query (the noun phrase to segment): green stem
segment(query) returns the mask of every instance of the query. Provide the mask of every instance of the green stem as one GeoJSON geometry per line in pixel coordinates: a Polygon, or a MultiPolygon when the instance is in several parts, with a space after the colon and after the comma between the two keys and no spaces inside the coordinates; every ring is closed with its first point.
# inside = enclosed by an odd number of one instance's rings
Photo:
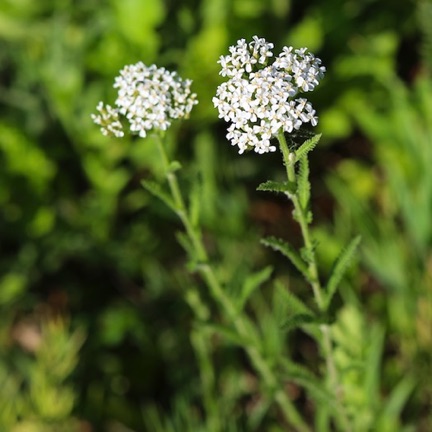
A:
{"type": "MultiPolygon", "coordinates": [[[[322,312],[326,312],[326,305],[324,301],[323,293],[319,278],[318,268],[314,249],[310,234],[309,225],[307,217],[307,210],[301,206],[298,195],[296,193],[288,195],[293,203],[295,218],[298,222],[300,226],[305,248],[308,254],[308,270],[310,283],[318,309],[322,312]]],[[[343,395],[337,370],[334,359],[330,325],[322,324],[320,328],[323,340],[319,340],[325,360],[328,377],[329,390],[334,393],[338,406],[337,420],[342,430],[348,432],[352,430],[350,422],[346,414],[343,402],[343,395]]],[[[297,182],[295,168],[295,154],[289,150],[283,131],[279,131],[278,138],[288,180],[296,186],[297,182]]]]}
{"type": "Polygon", "coordinates": [[[162,137],[158,135],[157,142],[163,166],[163,170],[165,173],[174,202],[177,214],[184,226],[188,236],[192,243],[199,262],[207,262],[207,254],[202,242],[200,233],[196,230],[194,228],[191,222],[183,199],[175,172],[170,169],[170,162],[164,146],[162,137]]]}
{"type": "Polygon", "coordinates": [[[281,410],[287,422],[293,426],[297,432],[310,432],[309,428],[287,395],[282,389],[278,380],[274,372],[258,348],[257,350],[258,341],[250,338],[253,333],[250,329],[248,322],[242,315],[238,313],[234,304],[224,290],[209,262],[207,252],[204,246],[200,230],[191,223],[188,212],[186,208],[184,200],[180,190],[175,172],[170,169],[170,162],[166,152],[162,140],[162,136],[158,141],[158,145],[164,169],[174,203],[176,208],[176,212],[184,226],[196,254],[200,262],[198,270],[208,287],[213,298],[225,312],[236,330],[243,340],[251,341],[244,347],[250,358],[252,363],[266,386],[274,391],[274,398],[281,410]]]}
{"type": "MultiPolygon", "coordinates": [[[[253,341],[244,346],[255,368],[258,372],[268,388],[275,389],[274,397],[285,417],[288,422],[301,432],[308,432],[309,428],[283,390],[281,390],[276,377],[263,356],[253,343],[253,341]]],[[[253,333],[249,328],[247,320],[237,313],[234,305],[226,294],[219,283],[213,270],[209,264],[201,267],[201,274],[212,292],[213,296],[223,308],[234,325],[235,329],[242,338],[246,340],[250,340],[253,333]]]]}
{"type": "MultiPolygon", "coordinates": [[[[289,196],[293,203],[295,211],[296,219],[299,223],[305,247],[310,254],[311,259],[308,263],[309,276],[312,288],[317,305],[320,310],[323,310],[324,306],[322,291],[320,284],[318,272],[313,245],[310,237],[309,228],[306,215],[306,209],[303,209],[300,203],[298,196],[295,194],[289,196]]],[[[288,180],[296,185],[295,162],[295,154],[290,152],[283,132],[282,130],[278,135],[278,138],[282,152],[288,180]]]]}
{"type": "Polygon", "coordinates": [[[209,353],[209,342],[207,337],[198,329],[192,331],[191,340],[197,354],[203,392],[203,400],[206,411],[208,414],[207,427],[209,431],[216,432],[222,430],[221,421],[218,411],[218,403],[215,397],[215,377],[213,367],[209,353]]]}

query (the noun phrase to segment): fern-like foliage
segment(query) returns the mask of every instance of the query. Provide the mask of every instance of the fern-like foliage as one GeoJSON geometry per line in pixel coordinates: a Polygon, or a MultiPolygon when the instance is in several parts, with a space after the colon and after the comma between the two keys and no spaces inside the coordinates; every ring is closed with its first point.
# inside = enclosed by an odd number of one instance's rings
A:
{"type": "Polygon", "coordinates": [[[309,165],[308,161],[307,156],[302,156],[299,161],[299,165],[297,185],[297,191],[301,206],[304,211],[308,209],[310,197],[310,192],[311,186],[309,180],[309,165]]]}
{"type": "Polygon", "coordinates": [[[301,144],[301,145],[295,152],[296,157],[296,161],[300,160],[303,156],[305,156],[316,147],[321,137],[321,134],[317,134],[312,137],[312,138],[308,139],[301,144]]]}
{"type": "Polygon", "coordinates": [[[268,237],[261,240],[261,243],[270,248],[281,253],[290,260],[293,265],[302,273],[307,280],[310,280],[309,272],[306,263],[302,259],[295,249],[290,245],[281,239],[273,237],[268,237]]]}
{"type": "Polygon", "coordinates": [[[329,280],[327,284],[327,293],[326,302],[328,306],[337,289],[339,284],[346,272],[350,263],[351,263],[355,256],[356,251],[360,243],[361,238],[360,236],[356,236],[340,253],[334,264],[329,280]]]}

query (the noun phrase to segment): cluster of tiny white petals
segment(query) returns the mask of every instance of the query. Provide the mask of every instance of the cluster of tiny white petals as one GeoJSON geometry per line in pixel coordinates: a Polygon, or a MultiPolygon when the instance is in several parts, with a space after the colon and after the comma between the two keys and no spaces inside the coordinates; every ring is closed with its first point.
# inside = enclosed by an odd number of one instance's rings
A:
{"type": "Polygon", "coordinates": [[[100,102],[97,107],[99,115],[92,114],[92,118],[95,123],[101,126],[102,133],[106,135],[111,134],[117,137],[124,136],[123,127],[118,116],[122,116],[128,121],[130,130],[133,134],[137,134],[141,137],[145,137],[150,130],[158,130],[165,131],[174,120],[188,117],[194,105],[198,103],[195,94],[191,92],[191,81],[181,79],[176,72],[170,72],[163,68],[158,68],[154,65],[148,66],[141,62],[132,65],[127,65],[120,71],[120,75],[115,78],[114,86],[117,90],[117,97],[114,108],[100,102]]]}
{"type": "Polygon", "coordinates": [[[221,56],[219,62],[222,67],[220,74],[223,76],[231,77],[240,76],[244,73],[250,73],[254,65],[258,64],[265,65],[268,58],[272,56],[273,44],[265,42],[265,39],[254,36],[253,41],[249,44],[246,43],[245,39],[240,39],[235,46],[228,47],[231,55],[225,56],[221,56]]]}
{"type": "Polygon", "coordinates": [[[271,140],[281,131],[289,133],[299,129],[303,123],[309,123],[313,126],[317,125],[317,115],[310,102],[297,95],[313,90],[319,83],[325,72],[325,67],[321,66],[321,61],[304,48],[295,50],[291,47],[284,47],[281,53],[272,64],[268,64],[273,54],[273,44],[267,43],[265,39],[255,36],[249,44],[243,39],[239,40],[236,46],[229,47],[230,55],[221,57],[219,62],[222,68],[220,75],[229,78],[219,86],[213,102],[219,113],[219,117],[230,123],[227,136],[233,146],[238,146],[240,154],[251,149],[260,154],[275,151],[276,147],[271,144],[271,140]]]}
{"type": "Polygon", "coordinates": [[[116,137],[124,137],[123,126],[119,119],[118,110],[114,108],[109,105],[105,105],[100,101],[96,108],[99,113],[98,115],[94,114],[91,114],[91,117],[96,124],[100,126],[101,131],[104,136],[112,135],[116,137]]]}

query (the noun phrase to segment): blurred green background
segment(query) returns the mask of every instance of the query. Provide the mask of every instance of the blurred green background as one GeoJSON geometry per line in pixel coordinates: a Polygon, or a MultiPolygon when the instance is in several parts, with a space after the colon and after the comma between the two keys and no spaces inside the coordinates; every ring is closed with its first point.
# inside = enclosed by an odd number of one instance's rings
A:
{"type": "MultiPolygon", "coordinates": [[[[327,66],[326,78],[310,98],[319,115],[322,139],[311,160],[315,232],[324,275],[341,246],[357,233],[362,235],[361,253],[340,298],[347,324],[356,325],[354,344],[367,346],[367,330],[374,327],[384,339],[380,363],[378,398],[384,401],[395,386],[399,389],[388,406],[396,419],[390,430],[432,431],[431,401],[432,315],[432,78],[432,2],[425,0],[330,0],[326,1],[252,0],[1,0],[0,13],[0,431],[124,431],[201,430],[200,379],[190,335],[194,316],[184,298],[189,286],[201,283],[185,270],[185,255],[174,234],[181,226],[168,209],[141,188],[141,181],[153,175],[157,158],[152,140],[104,138],[89,117],[100,100],[114,102],[113,79],[124,65],[141,61],[178,71],[183,78],[190,78],[200,101],[189,120],[177,126],[172,146],[185,169],[180,172],[185,187],[199,188],[203,200],[202,221],[210,254],[223,270],[227,284],[233,286],[254,270],[273,264],[276,278],[294,287],[303,287],[300,278],[282,260],[259,244],[260,237],[271,234],[296,239],[299,234],[290,222],[290,205],[278,196],[272,198],[254,190],[261,181],[283,177],[280,154],[239,156],[225,138],[226,125],[219,121],[211,100],[220,81],[218,60],[237,39],[259,35],[274,43],[276,53],[285,45],[306,46],[327,66]]],[[[233,430],[278,430],[271,416],[253,426],[247,422],[250,397],[258,391],[243,353],[219,340],[213,355],[223,411],[233,430]]],[[[316,365],[319,360],[309,341],[296,334],[292,355],[316,365]]]]}

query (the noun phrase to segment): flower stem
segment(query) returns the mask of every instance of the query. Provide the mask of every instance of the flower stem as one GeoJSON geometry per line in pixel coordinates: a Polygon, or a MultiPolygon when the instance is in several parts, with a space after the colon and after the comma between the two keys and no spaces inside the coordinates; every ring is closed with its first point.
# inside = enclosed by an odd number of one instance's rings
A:
{"type": "MultiPolygon", "coordinates": [[[[322,291],[320,284],[314,249],[310,236],[306,213],[307,210],[302,208],[298,196],[294,194],[289,196],[293,203],[295,211],[296,219],[300,226],[305,248],[310,254],[310,259],[308,263],[309,276],[312,288],[317,305],[320,310],[323,310],[324,306],[322,291]]],[[[283,156],[284,163],[286,170],[288,181],[296,184],[297,183],[295,171],[295,154],[290,152],[283,132],[279,132],[278,138],[283,156]]]]}
{"type": "Polygon", "coordinates": [[[157,143],[163,167],[169,186],[172,198],[173,198],[176,212],[182,223],[192,244],[198,260],[200,262],[207,262],[207,254],[202,242],[200,233],[193,227],[188,214],[186,208],[178,182],[177,177],[174,171],[170,169],[170,162],[161,136],[157,134],[157,143]]]}
{"type": "MultiPolygon", "coordinates": [[[[324,301],[322,288],[320,282],[318,268],[313,244],[311,239],[307,214],[308,209],[303,208],[298,197],[297,192],[288,196],[293,203],[295,218],[300,225],[304,246],[307,252],[309,280],[318,309],[322,312],[326,312],[326,305],[324,301]]],[[[350,432],[352,428],[343,404],[343,394],[337,370],[334,359],[331,332],[331,328],[327,323],[320,326],[322,337],[320,341],[321,347],[325,360],[328,378],[328,386],[330,391],[334,393],[338,408],[337,419],[341,429],[345,432],[350,432]]],[[[295,154],[289,150],[283,131],[279,131],[278,139],[283,158],[287,176],[289,182],[294,184],[297,191],[297,181],[295,169],[295,154]]]]}
{"type": "Polygon", "coordinates": [[[199,259],[198,271],[205,282],[213,298],[219,305],[233,324],[236,331],[245,343],[244,347],[249,356],[251,361],[267,388],[273,390],[273,396],[288,423],[298,432],[311,432],[309,428],[281,386],[273,370],[258,348],[259,342],[252,337],[253,333],[250,329],[249,321],[239,313],[234,303],[226,293],[218,279],[216,274],[209,262],[207,251],[203,243],[200,229],[192,224],[179,187],[177,177],[174,171],[170,169],[170,162],[164,147],[162,137],[158,138],[158,145],[162,162],[173,200],[176,208],[176,212],[182,223],[190,240],[197,258],[199,259]]]}

